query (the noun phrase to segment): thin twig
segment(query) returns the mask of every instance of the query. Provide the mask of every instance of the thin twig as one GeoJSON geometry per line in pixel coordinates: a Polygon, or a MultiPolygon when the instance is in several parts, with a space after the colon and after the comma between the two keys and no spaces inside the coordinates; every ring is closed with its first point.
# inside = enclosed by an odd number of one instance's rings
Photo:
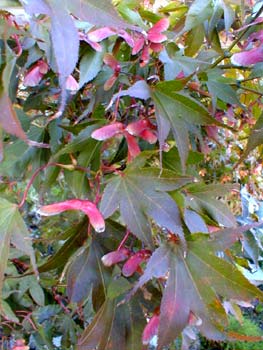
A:
{"type": "Polygon", "coordinates": [[[256,94],[260,96],[263,96],[263,93],[253,89],[241,86],[237,86],[241,89],[249,92],[256,94]]]}
{"type": "MultiPolygon", "coordinates": [[[[230,52],[234,47],[242,38],[245,34],[249,31],[250,27],[246,27],[243,31],[241,31],[239,35],[237,37],[231,44],[225,52],[212,64],[211,64],[210,68],[213,68],[218,66],[218,64],[226,58],[229,57],[230,52]],[[226,55],[226,53],[227,51],[228,55],[226,55]]],[[[262,5],[254,17],[250,20],[248,24],[250,24],[258,18],[263,10],[263,5],[262,5]]]]}

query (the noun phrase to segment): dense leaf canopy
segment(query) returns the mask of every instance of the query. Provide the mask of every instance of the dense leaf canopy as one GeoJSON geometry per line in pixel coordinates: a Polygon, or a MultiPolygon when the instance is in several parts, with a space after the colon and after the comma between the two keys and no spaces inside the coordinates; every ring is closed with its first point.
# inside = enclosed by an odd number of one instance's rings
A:
{"type": "Polygon", "coordinates": [[[262,161],[263,125],[262,121],[263,1],[245,0],[197,0],[189,1],[99,0],[22,0],[1,2],[0,17],[0,318],[3,338],[10,337],[13,350],[40,349],[114,350],[165,349],[170,345],[187,349],[200,334],[214,341],[240,340],[261,341],[261,337],[243,337],[229,329],[229,313],[241,320],[240,306],[253,306],[255,302],[263,301],[263,294],[257,286],[262,284],[262,257],[263,235],[261,227],[262,213],[262,161]]]}

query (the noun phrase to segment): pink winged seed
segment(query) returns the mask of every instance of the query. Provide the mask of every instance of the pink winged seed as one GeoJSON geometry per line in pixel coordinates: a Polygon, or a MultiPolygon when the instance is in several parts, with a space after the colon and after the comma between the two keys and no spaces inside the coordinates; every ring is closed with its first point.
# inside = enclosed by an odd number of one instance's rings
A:
{"type": "Polygon", "coordinates": [[[134,43],[134,41],[130,34],[128,34],[125,30],[121,30],[117,31],[108,27],[102,27],[102,28],[92,31],[87,34],[88,39],[93,42],[99,42],[111,36],[116,35],[123,38],[130,47],[133,47],[134,43]]]}
{"type": "Polygon", "coordinates": [[[79,89],[79,85],[75,78],[71,75],[69,75],[66,81],[66,89],[72,91],[77,91],[79,89]]]}
{"type": "Polygon", "coordinates": [[[47,205],[40,207],[39,212],[42,215],[49,216],[59,214],[65,211],[72,210],[79,210],[85,213],[88,217],[91,225],[92,225],[96,232],[103,232],[105,229],[105,224],[103,216],[97,208],[95,204],[88,200],[72,199],[47,205]]]}
{"type": "Polygon", "coordinates": [[[149,344],[152,338],[156,335],[157,335],[160,319],[160,316],[156,314],[154,314],[144,329],[142,337],[142,341],[144,345],[145,345],[149,344]]]}
{"type": "Polygon", "coordinates": [[[26,73],[23,83],[24,86],[28,86],[33,87],[38,85],[41,80],[43,76],[43,75],[40,71],[38,66],[35,66],[26,73]]]}
{"type": "Polygon", "coordinates": [[[114,251],[110,252],[102,257],[101,259],[104,265],[108,267],[109,267],[120,262],[124,261],[129,257],[131,253],[129,249],[125,248],[121,248],[121,249],[114,251]]]}
{"type": "Polygon", "coordinates": [[[151,130],[145,129],[147,130],[143,130],[139,135],[139,137],[140,137],[151,144],[155,144],[156,143],[158,139],[157,135],[150,131],[151,130]]]}
{"type": "Polygon", "coordinates": [[[106,64],[113,70],[116,72],[119,72],[121,68],[119,63],[114,56],[108,53],[107,53],[104,55],[103,62],[106,64]]]}
{"type": "Polygon", "coordinates": [[[256,63],[263,62],[263,47],[261,44],[261,46],[253,48],[253,49],[237,53],[232,56],[231,60],[233,64],[244,66],[248,66],[256,63]]]}
{"type": "Polygon", "coordinates": [[[37,86],[43,77],[48,71],[49,67],[46,62],[42,61],[44,60],[39,60],[36,64],[29,69],[24,78],[23,85],[32,87],[37,86]]]}
{"type": "Polygon", "coordinates": [[[108,27],[105,27],[98,29],[88,33],[87,35],[90,40],[94,42],[99,42],[107,38],[116,34],[116,32],[110,28],[108,27]]]}
{"type": "Polygon", "coordinates": [[[151,144],[152,144],[156,143],[157,139],[157,136],[152,132],[148,129],[155,129],[155,126],[151,124],[148,120],[144,119],[146,120],[140,120],[129,124],[126,128],[126,129],[131,135],[138,136],[145,140],[151,144]]]}
{"type": "Polygon", "coordinates": [[[135,157],[139,155],[141,151],[136,139],[133,135],[131,135],[127,132],[125,132],[124,135],[126,139],[128,147],[128,160],[130,161],[134,159],[135,157]]]}
{"type": "Polygon", "coordinates": [[[141,120],[134,122],[130,123],[126,128],[127,131],[132,135],[138,136],[144,130],[150,127],[152,127],[151,126],[150,122],[146,119],[142,120],[141,120]]]}
{"type": "Polygon", "coordinates": [[[147,37],[148,40],[154,43],[160,43],[166,40],[167,39],[166,35],[160,33],[167,30],[169,26],[169,20],[166,18],[162,18],[164,19],[159,20],[153,27],[148,30],[147,37]]]}
{"type": "Polygon", "coordinates": [[[141,34],[135,41],[134,46],[132,51],[132,55],[135,55],[136,54],[143,48],[145,41],[144,37],[141,34]]]}
{"type": "Polygon", "coordinates": [[[151,251],[147,250],[143,250],[139,251],[130,257],[123,266],[122,270],[122,274],[126,277],[130,277],[131,276],[135,273],[139,266],[142,262],[148,260],[151,255],[151,251]]]}
{"type": "Polygon", "coordinates": [[[149,38],[147,39],[153,43],[161,43],[167,39],[167,36],[161,33],[151,33],[153,34],[148,34],[147,38],[149,38]]]}
{"type": "Polygon", "coordinates": [[[100,128],[92,132],[91,137],[97,140],[101,141],[106,140],[118,134],[124,133],[125,127],[123,124],[119,122],[115,122],[115,123],[110,124],[100,128]]]}

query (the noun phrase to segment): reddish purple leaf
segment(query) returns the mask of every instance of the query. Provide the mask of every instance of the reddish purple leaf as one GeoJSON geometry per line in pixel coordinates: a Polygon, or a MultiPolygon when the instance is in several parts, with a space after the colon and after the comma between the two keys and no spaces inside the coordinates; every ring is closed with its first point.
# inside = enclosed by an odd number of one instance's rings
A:
{"type": "Polygon", "coordinates": [[[148,129],[155,129],[155,126],[150,123],[149,120],[145,119],[144,120],[140,120],[133,123],[130,123],[126,128],[126,129],[131,135],[138,136],[152,144],[156,143],[157,139],[157,138],[156,134],[155,134],[148,129]]]}
{"type": "Polygon", "coordinates": [[[125,277],[129,277],[133,275],[137,270],[140,264],[144,261],[148,260],[151,255],[151,251],[147,250],[141,250],[136,253],[127,260],[122,269],[122,272],[125,277]]]}
{"type": "Polygon", "coordinates": [[[168,29],[169,25],[169,20],[166,18],[162,18],[164,19],[159,20],[152,28],[148,30],[147,39],[153,43],[160,43],[166,40],[167,38],[167,36],[160,33],[168,29]]]}
{"type": "Polygon", "coordinates": [[[44,61],[43,60],[39,60],[37,63],[37,64],[39,68],[39,72],[42,74],[46,74],[48,72],[49,68],[48,64],[44,61]]]}
{"type": "Polygon", "coordinates": [[[130,255],[130,250],[126,248],[121,248],[121,249],[114,251],[111,252],[103,256],[101,259],[104,265],[109,267],[113,265],[126,260],[130,255]]]}
{"type": "Polygon", "coordinates": [[[61,202],[54,203],[49,205],[43,206],[39,209],[39,214],[47,216],[55,215],[68,210],[79,210],[85,213],[88,217],[91,225],[92,225],[96,232],[103,232],[105,229],[105,223],[101,213],[97,208],[95,204],[90,201],[86,200],[72,199],[61,202]]]}
{"type": "Polygon", "coordinates": [[[0,108],[1,112],[0,117],[0,123],[3,128],[6,132],[16,136],[21,139],[25,141],[27,141],[27,137],[23,129],[22,128],[20,123],[13,108],[12,104],[7,94],[5,93],[4,92],[0,98],[0,108]]]}
{"type": "Polygon", "coordinates": [[[153,27],[149,29],[147,34],[144,36],[141,34],[137,35],[137,39],[136,37],[132,52],[133,55],[137,54],[140,50],[142,50],[140,66],[143,67],[149,62],[150,54],[149,50],[151,49],[153,51],[158,53],[158,52],[162,51],[163,47],[161,43],[167,39],[167,36],[161,33],[163,31],[167,30],[169,26],[169,20],[166,18],[162,18],[164,19],[159,20],[153,27]]]}
{"type": "Polygon", "coordinates": [[[154,314],[149,321],[145,328],[143,332],[142,339],[143,344],[145,345],[149,344],[152,339],[155,335],[157,335],[160,319],[160,318],[159,314],[154,314]]]}
{"type": "Polygon", "coordinates": [[[102,127],[92,132],[91,137],[97,140],[101,141],[105,140],[122,133],[124,132],[125,127],[122,123],[118,122],[115,122],[115,123],[102,127]]]}
{"type": "Polygon", "coordinates": [[[87,34],[88,39],[93,42],[99,42],[111,36],[116,35],[123,38],[130,47],[133,47],[134,43],[134,41],[130,34],[129,34],[124,30],[120,30],[118,31],[108,27],[102,27],[102,28],[92,31],[87,34]]]}

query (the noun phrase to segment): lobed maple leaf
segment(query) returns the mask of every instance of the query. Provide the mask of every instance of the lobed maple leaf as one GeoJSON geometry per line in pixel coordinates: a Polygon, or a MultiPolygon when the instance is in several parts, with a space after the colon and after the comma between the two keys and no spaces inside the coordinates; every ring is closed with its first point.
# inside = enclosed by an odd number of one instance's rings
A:
{"type": "Polygon", "coordinates": [[[104,191],[101,203],[100,209],[105,218],[110,217],[119,207],[122,218],[129,229],[148,246],[152,245],[151,231],[149,217],[153,219],[159,226],[164,227],[178,235],[184,240],[183,230],[178,207],[174,201],[165,191],[171,191],[179,188],[192,181],[192,178],[187,176],[179,176],[173,172],[164,169],[160,177],[160,170],[156,168],[144,168],[138,169],[131,166],[124,172],[109,181],[104,191]]]}
{"type": "Polygon", "coordinates": [[[157,278],[164,277],[168,272],[168,277],[162,299],[160,310],[160,320],[158,332],[158,349],[160,350],[167,345],[177,337],[189,323],[193,317],[200,319],[197,325],[201,332],[208,338],[216,340],[225,340],[227,337],[225,330],[227,326],[227,317],[222,303],[222,299],[248,301],[255,298],[259,298],[263,300],[263,293],[250,283],[237,269],[234,265],[216,256],[216,251],[213,246],[209,244],[209,237],[202,235],[197,235],[194,240],[188,242],[188,252],[185,258],[183,248],[172,240],[161,245],[152,255],[143,274],[131,292],[135,293],[138,289],[153,277],[157,278]]]}
{"type": "Polygon", "coordinates": [[[130,287],[129,282],[122,277],[118,277],[117,281],[112,281],[109,287],[112,291],[111,295],[107,295],[106,300],[97,312],[91,323],[86,328],[79,339],[76,349],[79,350],[91,350],[95,349],[106,350],[118,349],[127,350],[137,350],[142,348],[141,335],[146,324],[142,306],[143,299],[141,293],[131,300],[126,304],[118,305],[121,296],[126,289],[130,287]]]}

